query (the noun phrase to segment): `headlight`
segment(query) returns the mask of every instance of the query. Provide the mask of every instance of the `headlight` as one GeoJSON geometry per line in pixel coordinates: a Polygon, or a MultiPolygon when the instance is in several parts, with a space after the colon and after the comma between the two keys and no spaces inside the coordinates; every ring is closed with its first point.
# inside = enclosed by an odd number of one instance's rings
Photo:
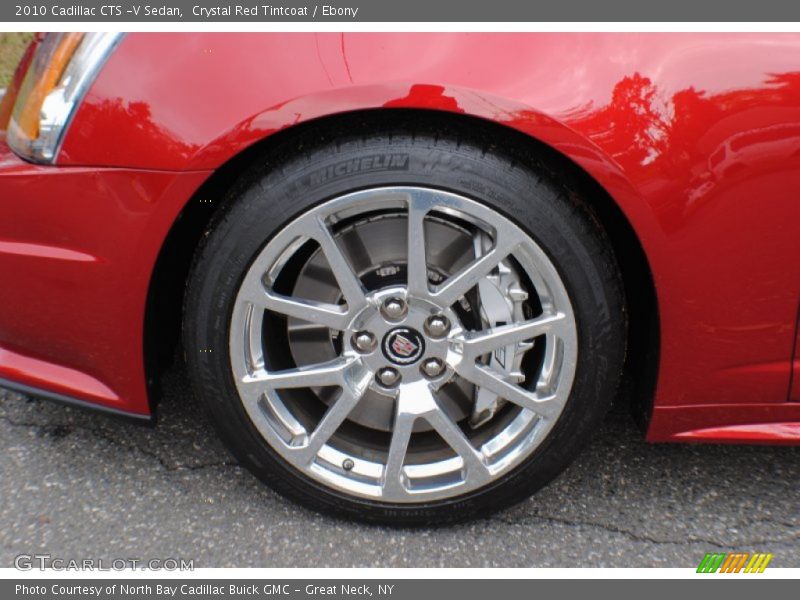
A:
{"type": "Polygon", "coordinates": [[[47,35],[41,42],[21,84],[8,127],[7,140],[10,147],[18,154],[32,161],[51,164],[55,160],[69,122],[83,96],[122,34],[116,33],[58,33],[47,35]]]}

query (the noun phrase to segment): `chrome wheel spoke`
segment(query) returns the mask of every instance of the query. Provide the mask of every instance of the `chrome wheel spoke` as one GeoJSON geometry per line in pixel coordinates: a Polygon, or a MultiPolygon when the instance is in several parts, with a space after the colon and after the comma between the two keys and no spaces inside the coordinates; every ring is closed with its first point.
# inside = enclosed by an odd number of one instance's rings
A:
{"type": "Polygon", "coordinates": [[[407,262],[408,291],[409,295],[424,298],[428,297],[429,293],[427,260],[426,255],[426,244],[424,226],[424,220],[427,213],[427,205],[413,195],[408,201],[407,262]]]}
{"type": "Polygon", "coordinates": [[[367,302],[364,290],[361,282],[353,271],[349,261],[340,248],[327,226],[321,218],[316,218],[317,227],[312,236],[319,244],[340,287],[348,306],[348,311],[351,315],[364,307],[367,302]]]}
{"type": "Polygon", "coordinates": [[[242,286],[239,293],[239,299],[250,304],[262,310],[268,310],[288,317],[292,317],[336,330],[342,330],[346,328],[349,322],[348,311],[343,310],[343,307],[333,304],[328,304],[279,294],[265,288],[260,277],[254,281],[246,282],[242,286]]]}
{"type": "Polygon", "coordinates": [[[464,347],[464,357],[475,358],[481,355],[490,353],[498,348],[524,342],[545,334],[553,333],[558,337],[563,336],[562,329],[566,327],[567,320],[563,312],[553,315],[542,316],[524,322],[495,327],[487,330],[463,336],[462,342],[464,347]]]}
{"type": "Polygon", "coordinates": [[[539,397],[536,393],[525,389],[520,386],[506,380],[498,373],[492,369],[484,366],[475,365],[475,366],[456,368],[457,372],[466,379],[478,386],[491,391],[500,397],[521,407],[529,410],[546,419],[554,419],[560,412],[562,407],[558,404],[556,396],[539,397]]]}
{"type": "Polygon", "coordinates": [[[251,376],[243,377],[242,384],[246,386],[252,386],[263,389],[283,389],[313,387],[338,386],[344,385],[346,372],[358,362],[354,359],[338,358],[326,363],[299,367],[278,371],[258,371],[251,376]]]}
{"type": "Polygon", "coordinates": [[[450,306],[474,287],[506,258],[520,242],[515,236],[509,234],[508,238],[497,243],[490,251],[476,259],[457,273],[445,280],[432,294],[432,298],[438,303],[445,306],[450,306]]]}
{"type": "Polygon", "coordinates": [[[398,399],[395,414],[393,430],[383,477],[383,495],[389,497],[403,496],[407,493],[403,479],[403,467],[411,435],[417,415],[406,407],[402,399],[398,399]]]}
{"type": "Polygon", "coordinates": [[[321,449],[336,432],[358,403],[363,394],[350,388],[343,388],[342,392],[326,412],[322,419],[308,438],[307,444],[298,448],[292,448],[292,452],[298,455],[298,460],[304,463],[311,462],[321,449]]]}
{"type": "Polygon", "coordinates": [[[334,330],[345,330],[349,322],[349,311],[343,311],[336,305],[326,304],[295,298],[288,297],[265,291],[259,306],[271,311],[327,327],[334,330]]]}
{"type": "Polygon", "coordinates": [[[467,437],[454,421],[443,411],[443,410],[439,409],[426,415],[426,419],[444,440],[462,459],[466,472],[465,477],[469,479],[472,483],[479,484],[486,481],[490,478],[490,474],[482,458],[482,454],[472,446],[467,437]]]}
{"type": "Polygon", "coordinates": [[[305,464],[312,461],[322,447],[338,429],[358,403],[367,387],[371,374],[366,370],[358,359],[341,357],[329,362],[279,371],[260,371],[251,376],[244,378],[241,383],[251,401],[262,396],[265,392],[294,388],[325,387],[336,386],[341,390],[311,434],[307,438],[307,442],[299,446],[289,446],[288,451],[295,455],[296,459],[305,464]]]}
{"type": "Polygon", "coordinates": [[[490,479],[490,474],[481,456],[455,422],[450,418],[439,404],[433,392],[425,382],[418,382],[400,392],[397,402],[393,432],[384,474],[384,493],[388,496],[402,495],[407,492],[403,484],[403,467],[414,423],[419,419],[428,422],[447,445],[452,448],[462,460],[465,472],[464,478],[477,485],[490,479]]]}

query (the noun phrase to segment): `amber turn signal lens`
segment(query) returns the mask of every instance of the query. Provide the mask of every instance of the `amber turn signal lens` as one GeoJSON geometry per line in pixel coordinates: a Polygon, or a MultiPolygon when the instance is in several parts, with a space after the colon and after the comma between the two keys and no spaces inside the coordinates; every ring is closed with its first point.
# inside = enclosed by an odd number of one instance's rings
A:
{"type": "Polygon", "coordinates": [[[85,34],[81,33],[65,33],[58,37],[47,56],[37,56],[23,83],[20,95],[25,97],[26,101],[19,112],[15,116],[15,120],[20,132],[31,141],[39,137],[40,114],[45,98],[58,84],[75,51],[85,34]],[[50,58],[45,65],[36,64],[41,60],[50,58]]]}
{"type": "Polygon", "coordinates": [[[63,138],[71,118],[105,61],[121,38],[122,33],[106,32],[87,33],[49,33],[40,38],[19,86],[6,135],[7,143],[19,156],[38,163],[51,164],[55,162],[63,138]]]}
{"type": "Polygon", "coordinates": [[[44,34],[37,34],[34,38],[28,45],[16,68],[12,79],[5,93],[0,101],[0,134],[3,134],[7,129],[20,87],[44,34]]]}

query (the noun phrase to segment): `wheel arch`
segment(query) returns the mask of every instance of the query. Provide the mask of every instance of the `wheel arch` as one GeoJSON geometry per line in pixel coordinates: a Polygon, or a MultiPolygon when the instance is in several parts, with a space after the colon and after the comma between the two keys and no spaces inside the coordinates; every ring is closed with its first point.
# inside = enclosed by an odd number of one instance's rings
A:
{"type": "Polygon", "coordinates": [[[590,203],[609,236],[622,271],[628,305],[630,326],[622,398],[629,403],[640,425],[645,427],[651,413],[658,368],[659,331],[658,304],[652,271],[642,239],[632,221],[649,218],[632,187],[618,167],[590,142],[545,116],[530,112],[510,123],[495,121],[479,116],[431,108],[387,108],[349,111],[318,117],[278,130],[237,152],[214,171],[180,211],[162,245],[152,274],[147,296],[143,345],[145,366],[151,410],[155,411],[160,394],[159,381],[164,370],[172,363],[180,344],[180,327],[184,294],[195,251],[218,211],[224,210],[224,194],[246,171],[253,162],[271,155],[296,139],[310,135],[322,140],[335,138],[338,132],[369,131],[389,127],[410,116],[464,131],[485,143],[488,149],[493,145],[515,145],[569,183],[575,192],[590,203]]]}

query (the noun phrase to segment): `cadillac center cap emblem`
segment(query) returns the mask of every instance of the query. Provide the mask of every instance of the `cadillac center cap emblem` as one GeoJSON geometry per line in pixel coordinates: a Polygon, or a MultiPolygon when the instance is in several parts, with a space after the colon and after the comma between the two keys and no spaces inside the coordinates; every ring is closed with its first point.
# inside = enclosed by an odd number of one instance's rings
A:
{"type": "Polygon", "coordinates": [[[384,355],[393,363],[401,365],[406,365],[411,364],[418,360],[424,352],[425,348],[425,344],[424,339],[420,333],[413,329],[405,327],[399,327],[388,332],[384,337],[382,346],[384,355]]]}

